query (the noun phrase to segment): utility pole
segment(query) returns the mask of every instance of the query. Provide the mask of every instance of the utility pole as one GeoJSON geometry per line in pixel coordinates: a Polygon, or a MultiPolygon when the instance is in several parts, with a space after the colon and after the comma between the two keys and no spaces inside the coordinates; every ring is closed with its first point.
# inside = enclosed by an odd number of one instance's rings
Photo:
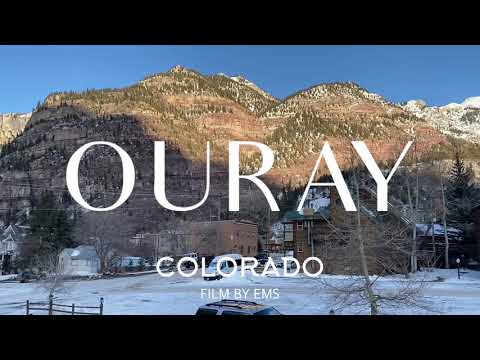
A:
{"type": "Polygon", "coordinates": [[[460,276],[460,259],[458,258],[457,257],[456,262],[457,265],[458,279],[462,278],[460,276]]]}
{"type": "Polygon", "coordinates": [[[311,248],[311,256],[314,257],[314,243],[313,239],[311,235],[311,223],[313,219],[314,215],[314,209],[312,208],[304,208],[303,210],[303,214],[304,216],[307,220],[307,244],[310,244],[311,248]]]}
{"type": "Polygon", "coordinates": [[[156,233],[158,234],[154,234],[155,243],[154,250],[154,256],[155,264],[158,260],[159,254],[160,238],[160,234],[156,233]]]}
{"type": "Polygon", "coordinates": [[[270,206],[268,206],[267,221],[267,233],[265,246],[266,246],[268,252],[268,244],[270,237],[271,218],[271,211],[270,206]]]}
{"type": "Polygon", "coordinates": [[[447,224],[446,220],[447,214],[447,203],[445,193],[445,187],[442,174],[440,174],[440,179],[442,195],[442,216],[443,228],[445,243],[445,255],[444,253],[445,259],[445,268],[449,270],[449,241],[447,229],[447,224]]]}

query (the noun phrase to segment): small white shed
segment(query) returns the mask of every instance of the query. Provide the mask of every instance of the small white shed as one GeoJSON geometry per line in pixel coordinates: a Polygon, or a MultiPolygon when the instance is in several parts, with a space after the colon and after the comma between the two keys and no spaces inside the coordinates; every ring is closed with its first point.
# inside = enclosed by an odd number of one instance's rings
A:
{"type": "Polygon", "coordinates": [[[76,248],[67,248],[62,251],[59,256],[59,272],[66,275],[81,276],[97,275],[100,270],[100,260],[94,247],[92,246],[83,245],[76,248]]]}

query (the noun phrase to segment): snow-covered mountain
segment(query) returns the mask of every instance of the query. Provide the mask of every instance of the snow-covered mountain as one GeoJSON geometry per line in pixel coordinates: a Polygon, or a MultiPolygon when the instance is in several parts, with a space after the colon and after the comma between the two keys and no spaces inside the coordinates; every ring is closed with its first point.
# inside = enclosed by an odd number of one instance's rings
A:
{"type": "Polygon", "coordinates": [[[470,97],[466,99],[461,103],[453,103],[443,106],[437,107],[435,106],[429,107],[424,100],[410,100],[402,107],[406,110],[429,122],[441,132],[448,135],[477,143],[480,143],[480,96],[475,97],[470,97]]]}

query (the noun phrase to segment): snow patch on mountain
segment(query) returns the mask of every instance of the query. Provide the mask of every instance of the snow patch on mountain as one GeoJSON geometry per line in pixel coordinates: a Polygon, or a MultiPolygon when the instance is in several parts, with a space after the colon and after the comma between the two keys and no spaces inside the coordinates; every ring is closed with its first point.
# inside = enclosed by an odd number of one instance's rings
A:
{"type": "MultiPolygon", "coordinates": [[[[235,76],[231,77],[228,77],[232,80],[240,84],[250,87],[250,88],[264,96],[264,97],[269,99],[274,100],[274,98],[255,84],[247,79],[241,76],[235,76]]],[[[227,76],[224,74],[220,74],[218,75],[227,76]]]]}
{"type": "Polygon", "coordinates": [[[444,134],[476,143],[480,143],[480,96],[475,97],[470,97],[466,99],[461,103],[451,103],[444,106],[427,106],[426,102],[422,100],[411,100],[402,106],[404,110],[408,111],[429,122],[436,128],[444,134]]]}
{"type": "Polygon", "coordinates": [[[404,105],[404,109],[411,112],[417,113],[421,113],[421,111],[427,107],[427,105],[425,101],[421,100],[410,100],[404,105]]]}
{"type": "Polygon", "coordinates": [[[476,96],[478,97],[470,97],[466,99],[465,100],[462,104],[465,107],[475,108],[480,109],[480,96],[476,96]]]}

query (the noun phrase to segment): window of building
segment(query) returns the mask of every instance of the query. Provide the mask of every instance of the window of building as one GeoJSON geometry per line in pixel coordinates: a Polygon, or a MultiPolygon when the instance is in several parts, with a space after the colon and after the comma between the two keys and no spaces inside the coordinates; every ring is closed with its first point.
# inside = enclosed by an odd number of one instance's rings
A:
{"type": "Polygon", "coordinates": [[[299,243],[298,245],[297,243],[297,251],[298,253],[302,253],[303,251],[303,244],[299,243]]]}

